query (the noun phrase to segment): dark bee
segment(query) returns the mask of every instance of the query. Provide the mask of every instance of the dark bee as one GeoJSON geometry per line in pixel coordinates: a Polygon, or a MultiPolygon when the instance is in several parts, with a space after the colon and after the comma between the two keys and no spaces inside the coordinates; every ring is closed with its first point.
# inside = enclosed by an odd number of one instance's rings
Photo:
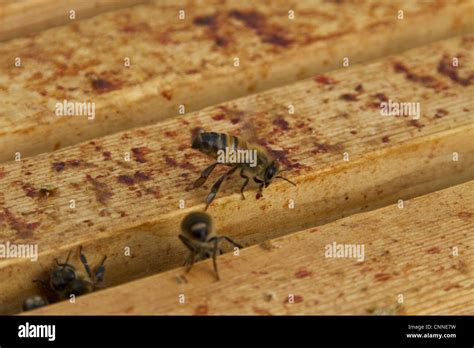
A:
{"type": "Polygon", "coordinates": [[[181,224],[181,232],[179,238],[189,250],[189,254],[184,263],[187,273],[192,267],[194,262],[212,257],[213,259],[214,270],[218,281],[220,278],[218,272],[216,257],[218,252],[222,254],[222,250],[218,247],[221,240],[226,240],[233,245],[239,248],[243,248],[241,245],[235,242],[230,238],[226,236],[218,236],[214,234],[212,218],[207,213],[199,212],[194,212],[187,215],[183,220],[181,224]]]}
{"type": "Polygon", "coordinates": [[[53,294],[59,300],[69,299],[71,295],[79,296],[93,291],[99,287],[103,281],[105,270],[104,264],[107,258],[105,255],[100,265],[99,265],[93,274],[85,256],[82,252],[82,247],[79,248],[80,259],[86,271],[86,274],[75,269],[75,267],[68,263],[72,251],[69,252],[65,263],[59,263],[57,259],[55,259],[55,264],[51,269],[49,273],[49,278],[48,282],[37,280],[48,292],[53,294]]]}
{"type": "Polygon", "coordinates": [[[245,198],[244,191],[251,178],[257,183],[260,184],[257,197],[261,197],[262,190],[270,185],[273,179],[281,179],[286,181],[295,186],[297,185],[288,179],[277,174],[286,170],[280,170],[279,164],[267,150],[261,146],[247,141],[239,137],[222,133],[210,132],[202,132],[197,134],[192,142],[192,148],[196,149],[205,154],[217,160],[219,150],[231,149],[236,152],[240,150],[252,151],[256,151],[256,165],[252,166],[248,163],[226,163],[216,162],[205,169],[194,183],[194,188],[201,187],[218,164],[223,164],[232,168],[221,176],[214,184],[206,200],[206,210],[216,196],[221,185],[224,180],[240,168],[240,176],[245,179],[240,191],[243,200],[245,198]]]}
{"type": "Polygon", "coordinates": [[[23,311],[27,311],[42,307],[48,305],[49,303],[47,299],[41,296],[36,295],[28,298],[23,302],[23,306],[22,307],[23,311]]]}

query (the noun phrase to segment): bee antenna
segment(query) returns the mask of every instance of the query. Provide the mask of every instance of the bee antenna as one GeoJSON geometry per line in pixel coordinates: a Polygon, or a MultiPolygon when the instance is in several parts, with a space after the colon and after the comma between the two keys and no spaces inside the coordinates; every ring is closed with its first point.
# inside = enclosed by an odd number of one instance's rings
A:
{"type": "Polygon", "coordinates": [[[72,251],[70,250],[69,250],[66,260],[63,266],[63,269],[65,269],[65,268],[68,263],[68,261],[70,257],[72,251]]]}
{"type": "Polygon", "coordinates": [[[295,186],[296,186],[296,184],[290,180],[284,177],[280,176],[276,176],[275,178],[282,179],[286,181],[295,186]]]}

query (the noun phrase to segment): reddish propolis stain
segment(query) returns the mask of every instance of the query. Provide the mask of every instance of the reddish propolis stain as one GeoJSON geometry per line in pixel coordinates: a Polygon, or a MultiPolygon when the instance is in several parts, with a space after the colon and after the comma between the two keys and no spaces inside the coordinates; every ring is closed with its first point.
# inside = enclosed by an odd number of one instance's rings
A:
{"type": "Polygon", "coordinates": [[[104,158],[104,160],[111,160],[111,152],[107,151],[104,151],[102,154],[104,158]]]}
{"type": "Polygon", "coordinates": [[[318,75],[313,78],[315,82],[326,85],[330,85],[338,83],[337,81],[330,77],[323,75],[318,75]]]}
{"type": "Polygon", "coordinates": [[[140,182],[146,181],[150,179],[150,175],[144,173],[140,171],[136,171],[133,176],[125,175],[121,175],[117,177],[118,182],[129,185],[133,185],[140,182]]]}
{"type": "Polygon", "coordinates": [[[382,138],[382,142],[384,143],[388,143],[390,141],[389,136],[385,136],[383,137],[382,138]]]}
{"type": "Polygon", "coordinates": [[[451,285],[450,285],[443,289],[445,291],[449,291],[453,289],[459,289],[463,287],[459,284],[453,284],[451,285]]]}
{"type": "Polygon", "coordinates": [[[441,252],[440,248],[438,247],[433,247],[425,251],[429,254],[437,254],[441,252]]]}
{"type": "Polygon", "coordinates": [[[154,187],[150,188],[146,188],[145,191],[146,194],[151,194],[157,199],[158,199],[162,197],[161,194],[159,187],[154,187]]]}
{"type": "Polygon", "coordinates": [[[355,91],[359,93],[363,93],[364,91],[363,85],[362,84],[358,84],[355,88],[355,91]]]}
{"type": "Polygon", "coordinates": [[[214,14],[210,15],[199,16],[194,18],[193,21],[194,24],[200,26],[211,26],[215,24],[216,22],[216,15],[214,14]]]}
{"type": "Polygon", "coordinates": [[[317,154],[318,153],[327,153],[329,150],[330,146],[327,144],[322,143],[318,143],[317,142],[316,147],[312,152],[317,154]]]}
{"type": "Polygon", "coordinates": [[[313,274],[312,273],[312,272],[305,269],[300,269],[295,273],[295,277],[299,279],[307,277],[313,274]]]}
{"type": "Polygon", "coordinates": [[[52,164],[53,168],[56,172],[60,172],[64,170],[66,164],[64,163],[66,162],[53,162],[52,164]]]}
{"type": "Polygon", "coordinates": [[[278,117],[274,119],[272,123],[277,126],[283,130],[288,130],[289,128],[289,124],[283,117],[279,116],[278,117]]]}
{"type": "Polygon", "coordinates": [[[195,315],[207,315],[209,310],[207,305],[200,305],[198,306],[197,306],[194,312],[195,315]]]}
{"type": "Polygon", "coordinates": [[[374,278],[375,280],[380,282],[389,280],[391,277],[391,275],[387,273],[378,273],[374,275],[374,278]]]}
{"type": "Polygon", "coordinates": [[[109,81],[102,78],[94,78],[91,80],[91,84],[94,90],[99,94],[109,92],[118,88],[118,86],[109,81]]]}
{"type": "Polygon", "coordinates": [[[32,198],[36,197],[38,193],[36,188],[32,185],[30,183],[26,183],[22,185],[22,188],[28,197],[32,198]]]}
{"type": "Polygon", "coordinates": [[[174,167],[178,166],[178,162],[174,159],[168,156],[165,156],[165,161],[167,165],[172,166],[176,166],[174,167]]]}
{"type": "Polygon", "coordinates": [[[143,163],[147,162],[145,155],[149,153],[151,151],[146,147],[139,147],[137,148],[133,148],[131,149],[134,156],[136,162],[143,163]]]}
{"type": "Polygon", "coordinates": [[[87,175],[86,178],[88,182],[92,184],[96,196],[96,200],[100,203],[104,205],[106,205],[108,200],[113,196],[113,192],[110,189],[106,184],[99,181],[95,178],[93,178],[89,175],[87,175]]]}
{"type": "Polygon", "coordinates": [[[416,120],[413,120],[413,119],[409,121],[408,124],[419,129],[420,130],[423,126],[424,128],[424,125],[418,122],[420,121],[416,120]]]}
{"type": "Polygon", "coordinates": [[[161,92],[161,94],[165,99],[170,100],[172,99],[172,95],[171,91],[167,90],[165,90],[161,92]]]}
{"type": "Polygon", "coordinates": [[[165,135],[168,137],[173,138],[177,136],[177,132],[175,131],[165,131],[165,135]]]}
{"type": "Polygon", "coordinates": [[[253,306],[252,308],[255,314],[262,315],[272,315],[272,314],[269,310],[253,306]]]}
{"type": "Polygon", "coordinates": [[[267,43],[274,45],[285,47],[289,46],[293,41],[293,40],[287,38],[279,34],[273,33],[275,34],[269,34],[265,36],[262,38],[262,42],[267,43]]]}
{"type": "Polygon", "coordinates": [[[218,113],[220,114],[214,115],[213,114],[212,118],[217,121],[223,120],[225,117],[226,116],[222,113],[218,113]]]}
{"type": "Polygon", "coordinates": [[[473,213],[465,211],[462,211],[458,213],[457,216],[462,219],[465,220],[471,219],[473,217],[473,213]]]}
{"type": "Polygon", "coordinates": [[[417,74],[411,71],[401,62],[394,62],[393,66],[396,73],[401,73],[405,74],[406,79],[413,82],[421,84],[427,88],[438,90],[442,90],[448,88],[445,84],[433,77],[428,75],[423,75],[417,74]]]}
{"type": "Polygon", "coordinates": [[[16,231],[18,236],[21,238],[28,238],[32,236],[35,229],[39,228],[40,222],[28,223],[21,219],[15,217],[15,215],[10,212],[8,208],[4,208],[2,213],[0,213],[0,227],[4,220],[12,229],[16,231]]]}
{"type": "Polygon", "coordinates": [[[339,99],[347,101],[358,101],[357,94],[350,93],[346,93],[341,95],[340,95],[339,99]]]}
{"type": "Polygon", "coordinates": [[[444,116],[448,115],[449,113],[448,111],[444,109],[438,108],[436,111],[435,117],[438,118],[442,118],[444,116]]]}
{"type": "Polygon", "coordinates": [[[232,18],[236,19],[242,22],[246,26],[254,30],[256,34],[260,37],[262,42],[271,44],[277,46],[288,47],[293,41],[285,36],[286,32],[283,28],[276,25],[272,25],[268,24],[264,15],[259,12],[253,10],[245,11],[236,9],[229,11],[228,16],[232,18]]]}
{"type": "MultiPolygon", "coordinates": [[[[459,76],[458,68],[452,65],[452,58],[445,54],[440,61],[438,65],[438,69],[437,69],[439,73],[448,77],[454,82],[458,84],[463,86],[467,86],[471,85],[474,81],[474,73],[472,73],[467,77],[464,78],[459,76]]],[[[459,58],[462,55],[458,55],[459,58]]]]}
{"type": "Polygon", "coordinates": [[[0,168],[0,179],[2,179],[6,176],[5,172],[3,168],[0,168]]]}

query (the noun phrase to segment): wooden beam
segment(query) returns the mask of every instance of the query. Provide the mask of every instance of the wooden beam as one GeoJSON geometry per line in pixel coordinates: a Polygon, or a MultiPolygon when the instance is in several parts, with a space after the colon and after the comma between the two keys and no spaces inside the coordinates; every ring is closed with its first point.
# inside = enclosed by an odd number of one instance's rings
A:
{"type": "MultiPolygon", "coordinates": [[[[275,182],[264,191],[263,198],[256,201],[254,187],[249,188],[246,201],[241,201],[239,190],[242,181],[237,177],[227,182],[209,210],[221,231],[248,245],[337,219],[355,213],[372,209],[473,179],[472,167],[474,163],[472,84],[464,85],[437,70],[453,54],[462,57],[456,75],[458,79],[474,74],[472,55],[468,47],[473,41],[467,38],[456,38],[417,49],[365,66],[358,66],[212,107],[148,127],[109,136],[52,153],[0,166],[0,240],[13,242],[38,244],[40,255],[38,262],[15,259],[0,260],[0,277],[10,280],[1,284],[0,309],[5,313],[18,311],[23,298],[38,291],[31,282],[49,268],[56,257],[63,258],[69,250],[74,249],[73,259],[77,261],[77,247],[83,244],[92,264],[107,254],[107,282],[110,286],[174,267],[182,263],[184,251],[177,237],[180,220],[191,210],[201,209],[209,188],[190,190],[190,186],[211,160],[190,148],[190,135],[197,127],[233,134],[241,133],[251,124],[257,127],[259,140],[275,153],[282,165],[292,169],[287,175],[298,184],[296,188],[284,182],[275,182]],[[417,121],[407,117],[381,116],[378,103],[385,98],[398,102],[420,102],[420,117],[417,121]],[[56,187],[54,195],[45,197],[38,191],[44,184],[56,187]],[[288,104],[295,105],[295,114],[288,114],[288,104]],[[132,257],[124,256],[125,247],[131,248],[132,257]],[[124,161],[124,153],[129,153],[132,161],[124,161]],[[75,208],[70,208],[71,200],[75,200],[75,208]],[[179,208],[181,200],[185,208],[179,208]]],[[[210,180],[214,181],[221,169],[210,180]]]]}
{"type": "Polygon", "coordinates": [[[245,314],[270,315],[300,315],[304,314],[333,315],[406,315],[472,315],[474,311],[474,281],[472,266],[474,262],[474,237],[472,233],[474,226],[474,181],[406,201],[403,209],[394,204],[381,209],[345,218],[329,224],[296,233],[242,250],[239,255],[227,254],[218,258],[222,281],[213,279],[211,260],[200,262],[187,274],[180,268],[83,297],[73,304],[67,301],[31,313],[41,315],[129,314],[200,315],[208,314],[233,315],[245,314]],[[355,246],[350,253],[332,253],[334,248],[355,246]]]}
{"type": "Polygon", "coordinates": [[[90,0],[86,1],[82,0],[63,0],[59,1],[51,0],[24,0],[20,1],[10,0],[0,1],[0,41],[11,39],[21,36],[48,29],[52,27],[69,23],[72,21],[80,20],[94,16],[104,12],[137,4],[143,3],[147,0],[90,0]],[[74,11],[73,18],[70,16],[72,15],[70,11],[74,11]]]}
{"type": "Polygon", "coordinates": [[[289,10],[287,1],[256,2],[239,0],[224,2],[156,2],[107,13],[29,36],[0,43],[0,162],[13,160],[18,152],[24,157],[50,151],[115,132],[150,124],[163,119],[252,93],[293,82],[329,70],[342,67],[344,57],[352,65],[458,34],[472,32],[474,28],[471,15],[474,5],[471,1],[419,1],[348,3],[299,1],[289,10]],[[57,116],[57,105],[66,101],[73,103],[89,103],[95,107],[94,113],[81,116],[57,116]],[[179,20],[179,11],[185,9],[185,19],[179,20]],[[289,19],[288,10],[295,11],[295,19],[289,19]],[[404,20],[397,19],[401,8],[404,12],[404,20]]]}

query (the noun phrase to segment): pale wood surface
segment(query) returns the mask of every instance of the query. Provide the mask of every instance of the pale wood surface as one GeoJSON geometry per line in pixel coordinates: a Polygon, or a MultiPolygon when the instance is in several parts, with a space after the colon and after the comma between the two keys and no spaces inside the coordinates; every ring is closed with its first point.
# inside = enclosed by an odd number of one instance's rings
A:
{"type": "Polygon", "coordinates": [[[474,315],[474,234],[474,181],[406,201],[403,210],[395,204],[381,209],[348,217],[329,224],[296,233],[241,250],[239,256],[229,254],[219,257],[221,281],[213,279],[211,260],[198,263],[187,275],[180,268],[103,291],[78,299],[76,303],[63,302],[32,313],[41,315],[88,314],[163,314],[167,315],[244,314],[270,315],[285,314],[308,314],[331,315],[335,314],[384,315],[450,315],[474,315]],[[325,256],[326,247],[335,243],[364,245],[364,257],[362,263],[353,258],[329,258],[325,256]],[[180,294],[185,296],[185,304],[178,303],[180,294]],[[289,303],[289,295],[293,295],[293,303],[289,303]]]}
{"type": "Polygon", "coordinates": [[[340,3],[323,1],[278,1],[260,2],[239,0],[222,3],[218,1],[159,1],[107,13],[22,38],[0,43],[0,162],[13,160],[17,151],[24,157],[50,151],[86,140],[142,125],[146,125],[178,114],[180,105],[184,105],[187,112],[241,96],[291,82],[342,66],[343,57],[349,57],[351,65],[462,33],[472,32],[474,28],[472,17],[474,2],[465,0],[437,1],[361,1],[340,3]],[[64,100],[75,102],[95,102],[96,118],[91,122],[85,117],[60,117],[55,115],[55,104],[64,100]],[[186,20],[178,20],[180,9],[186,10],[186,20]],[[295,10],[295,20],[288,20],[289,9],[295,10]],[[21,69],[14,65],[16,56],[22,59],[21,69]],[[397,19],[399,9],[404,10],[404,20],[397,19]],[[240,67],[234,67],[234,57],[240,58],[240,67]],[[127,56],[132,64],[129,68],[123,65],[127,56]]]}
{"type": "MultiPolygon", "coordinates": [[[[210,160],[190,148],[190,134],[196,127],[237,134],[250,122],[258,128],[258,137],[277,153],[284,166],[293,168],[287,175],[298,183],[296,189],[284,182],[276,182],[264,191],[263,199],[257,200],[251,187],[244,202],[239,198],[240,177],[227,181],[209,211],[222,231],[247,245],[253,244],[358,212],[371,209],[473,179],[474,143],[472,85],[463,85],[436,71],[445,54],[462,56],[457,72],[462,79],[473,74],[472,54],[469,49],[471,38],[456,38],[417,49],[365,66],[357,66],[206,109],[148,127],[109,136],[52,153],[0,166],[0,224],[2,241],[37,243],[41,252],[39,262],[14,259],[0,261],[0,277],[10,280],[1,284],[0,306],[3,313],[18,311],[23,298],[37,291],[31,282],[50,267],[55,257],[63,258],[74,247],[73,259],[77,262],[77,246],[83,244],[92,264],[107,254],[107,282],[109,286],[174,267],[182,263],[184,250],[177,237],[180,220],[188,211],[202,208],[207,189],[187,190],[210,160]],[[392,100],[421,102],[421,117],[415,124],[405,117],[382,117],[374,103],[378,101],[377,93],[382,93],[392,100]],[[58,187],[55,195],[45,198],[39,197],[37,191],[44,183],[58,187]],[[132,153],[130,162],[123,162],[123,154],[142,147],[143,156],[132,153]],[[131,185],[125,183],[136,176],[137,171],[150,177],[131,185]],[[413,76],[430,76],[428,87],[413,76]],[[286,110],[289,103],[295,104],[296,113],[290,116],[286,110]],[[124,257],[124,247],[131,247],[133,257],[124,257]],[[348,101],[344,94],[357,94],[356,101],[348,101]],[[396,72],[404,64],[411,74],[396,72]],[[76,209],[69,209],[70,199],[76,199],[76,209]],[[178,209],[179,200],[185,200],[186,209],[178,209]],[[350,161],[342,161],[344,151],[350,155],[350,161]],[[290,199],[295,202],[294,210],[287,207],[290,199]],[[453,161],[452,153],[459,153],[459,161],[453,161]]],[[[214,181],[222,168],[209,179],[214,181]]]]}
{"type": "Polygon", "coordinates": [[[99,14],[103,12],[138,4],[143,3],[147,0],[45,0],[5,0],[0,2],[0,41],[6,40],[29,34],[50,28],[56,26],[66,24],[71,22],[70,13],[71,9],[75,11],[75,21],[91,17],[99,14]]]}

